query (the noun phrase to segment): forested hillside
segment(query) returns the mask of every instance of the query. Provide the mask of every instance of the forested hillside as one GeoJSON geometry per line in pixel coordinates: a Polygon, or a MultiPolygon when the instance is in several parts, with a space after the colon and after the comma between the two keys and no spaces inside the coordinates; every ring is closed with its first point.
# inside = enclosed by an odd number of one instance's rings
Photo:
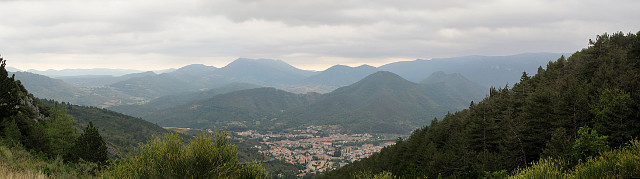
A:
{"type": "MultiPolygon", "coordinates": [[[[68,103],[63,106],[65,109],[67,114],[72,122],[74,127],[78,129],[88,125],[90,121],[99,129],[101,134],[107,143],[114,155],[123,156],[133,151],[133,150],[138,144],[154,138],[155,137],[164,135],[170,132],[154,124],[139,118],[136,118],[112,111],[93,107],[87,107],[75,105],[68,103]]],[[[52,100],[40,100],[39,102],[43,104],[48,108],[53,108],[55,102],[52,100]]]]}
{"type": "Polygon", "coordinates": [[[556,168],[560,175],[545,175],[559,177],[564,172],[571,171],[579,174],[568,174],[564,177],[579,176],[581,171],[587,172],[602,169],[597,176],[608,178],[616,176],[621,178],[639,177],[638,168],[640,164],[637,143],[628,148],[614,151],[600,158],[584,163],[587,159],[610,149],[619,147],[640,135],[640,31],[636,34],[626,34],[620,33],[599,35],[595,40],[589,40],[589,46],[567,58],[561,56],[557,61],[548,63],[546,70],[540,67],[534,77],[524,73],[519,83],[501,88],[491,88],[489,97],[480,102],[471,104],[468,109],[449,115],[440,120],[433,120],[429,126],[417,130],[407,139],[399,139],[394,146],[385,148],[379,153],[326,174],[325,178],[352,177],[363,173],[386,174],[410,178],[422,177],[435,178],[440,176],[447,177],[477,178],[485,176],[506,175],[518,168],[526,167],[543,158],[549,158],[535,164],[534,169],[521,171],[518,175],[532,177],[535,172],[553,172],[556,168]],[[625,166],[620,168],[612,166],[625,166]]]}
{"type": "Polygon", "coordinates": [[[15,80],[15,75],[8,76],[5,66],[5,60],[0,56],[0,162],[0,168],[4,169],[0,177],[14,177],[11,173],[22,173],[15,177],[26,176],[36,177],[51,176],[63,178],[74,177],[87,177],[94,174],[99,168],[105,164],[108,158],[107,147],[98,130],[90,123],[84,126],[78,126],[81,130],[76,130],[67,114],[64,106],[56,103],[51,106],[43,105],[24,88],[20,81],[15,80]]]}

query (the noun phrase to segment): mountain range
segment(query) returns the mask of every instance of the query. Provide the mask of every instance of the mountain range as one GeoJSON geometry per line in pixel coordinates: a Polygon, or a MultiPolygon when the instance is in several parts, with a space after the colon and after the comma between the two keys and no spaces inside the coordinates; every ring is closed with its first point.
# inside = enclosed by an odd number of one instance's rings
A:
{"type": "Polygon", "coordinates": [[[224,126],[231,130],[259,129],[270,130],[289,128],[304,125],[341,125],[347,131],[355,132],[406,133],[422,125],[426,122],[436,117],[442,117],[449,111],[453,112],[467,107],[471,101],[482,99],[487,89],[466,79],[459,74],[434,73],[435,77],[431,77],[426,79],[444,78],[452,81],[431,83],[413,83],[391,72],[378,71],[351,85],[339,88],[332,92],[324,94],[315,93],[297,94],[269,87],[249,89],[226,93],[185,103],[184,101],[172,103],[166,99],[172,97],[162,97],[147,104],[110,107],[112,110],[139,117],[162,126],[169,126],[199,128],[215,128],[224,126]]]}
{"type": "Polygon", "coordinates": [[[17,72],[22,70],[16,68],[5,66],[7,67],[5,67],[8,72],[17,72]]]}
{"type": "Polygon", "coordinates": [[[30,93],[39,98],[52,99],[59,101],[69,102],[73,104],[88,106],[104,107],[113,106],[119,104],[136,103],[141,101],[141,99],[124,93],[114,88],[109,86],[89,88],[73,86],[59,79],[54,79],[49,77],[28,72],[14,72],[11,74],[15,74],[15,78],[21,82],[30,93]]]}
{"type": "Polygon", "coordinates": [[[523,71],[534,72],[537,68],[563,55],[551,53],[532,53],[507,56],[472,56],[443,59],[405,61],[392,63],[378,67],[366,65],[351,67],[343,65],[336,65],[323,71],[318,72],[298,69],[280,60],[240,58],[221,68],[199,64],[189,65],[167,73],[157,74],[150,72],[137,73],[120,76],[76,76],[56,77],[78,89],[61,84],[69,89],[64,99],[54,95],[32,91],[37,97],[67,101],[81,105],[107,107],[128,104],[146,103],[162,96],[173,95],[183,93],[203,91],[220,87],[232,83],[247,83],[267,87],[272,87],[290,92],[303,94],[309,92],[328,93],[334,90],[354,83],[373,73],[383,70],[392,72],[412,82],[418,83],[433,73],[439,71],[446,73],[459,73],[474,82],[484,87],[497,86],[502,86],[515,83],[519,79],[512,76],[520,76],[523,71]]]}
{"type": "Polygon", "coordinates": [[[148,72],[133,73],[120,76],[102,75],[92,75],[70,76],[65,76],[55,78],[59,79],[69,84],[79,87],[97,87],[106,86],[122,81],[128,80],[134,78],[149,76],[155,76],[156,74],[151,71],[146,71],[148,72]]]}
{"type": "Polygon", "coordinates": [[[95,75],[121,76],[124,75],[134,73],[138,73],[143,72],[139,70],[127,69],[118,69],[98,68],[94,68],[92,69],[69,69],[57,70],[51,69],[43,71],[31,69],[30,69],[25,72],[29,72],[43,75],[53,77],[72,76],[95,75]]]}

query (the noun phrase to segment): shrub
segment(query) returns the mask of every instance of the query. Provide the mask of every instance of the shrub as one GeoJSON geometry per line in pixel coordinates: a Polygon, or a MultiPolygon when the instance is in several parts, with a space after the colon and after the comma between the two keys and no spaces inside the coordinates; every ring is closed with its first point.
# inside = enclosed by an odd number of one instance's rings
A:
{"type": "Polygon", "coordinates": [[[105,170],[104,175],[107,178],[266,178],[266,173],[260,164],[255,163],[244,166],[238,164],[237,153],[237,148],[226,139],[227,133],[223,131],[216,131],[215,138],[210,135],[203,133],[185,146],[178,134],[174,133],[148,141],[147,144],[139,146],[137,151],[134,155],[122,160],[112,161],[105,170]]]}

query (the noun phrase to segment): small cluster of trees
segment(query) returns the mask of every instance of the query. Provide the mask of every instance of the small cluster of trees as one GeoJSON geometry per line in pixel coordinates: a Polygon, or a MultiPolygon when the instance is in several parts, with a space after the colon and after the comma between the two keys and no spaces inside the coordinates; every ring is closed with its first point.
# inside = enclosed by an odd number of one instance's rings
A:
{"type": "Polygon", "coordinates": [[[44,130],[49,142],[47,153],[52,157],[61,156],[66,160],[75,162],[81,159],[88,162],[92,162],[100,164],[104,164],[109,159],[106,144],[104,140],[100,135],[98,129],[94,127],[92,122],[89,123],[82,134],[78,135],[76,131],[73,127],[73,123],[66,113],[66,106],[64,105],[59,106],[56,102],[48,119],[44,123],[44,130]]]}

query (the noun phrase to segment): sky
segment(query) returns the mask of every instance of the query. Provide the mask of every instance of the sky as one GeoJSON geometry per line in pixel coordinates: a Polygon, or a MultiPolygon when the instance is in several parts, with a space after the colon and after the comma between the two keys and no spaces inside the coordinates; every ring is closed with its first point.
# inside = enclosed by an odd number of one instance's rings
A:
{"type": "Polygon", "coordinates": [[[190,64],[203,64],[222,67],[238,58],[266,58],[282,60],[301,69],[322,70],[337,64],[356,66],[363,64],[377,66],[396,61],[476,55],[508,55],[535,52],[571,53],[587,47],[589,39],[595,39],[597,35],[621,31],[635,33],[640,31],[640,1],[636,0],[438,0],[207,0],[0,0],[0,53],[10,66],[24,70],[31,69],[110,68],[149,70],[176,68],[190,64]]]}

